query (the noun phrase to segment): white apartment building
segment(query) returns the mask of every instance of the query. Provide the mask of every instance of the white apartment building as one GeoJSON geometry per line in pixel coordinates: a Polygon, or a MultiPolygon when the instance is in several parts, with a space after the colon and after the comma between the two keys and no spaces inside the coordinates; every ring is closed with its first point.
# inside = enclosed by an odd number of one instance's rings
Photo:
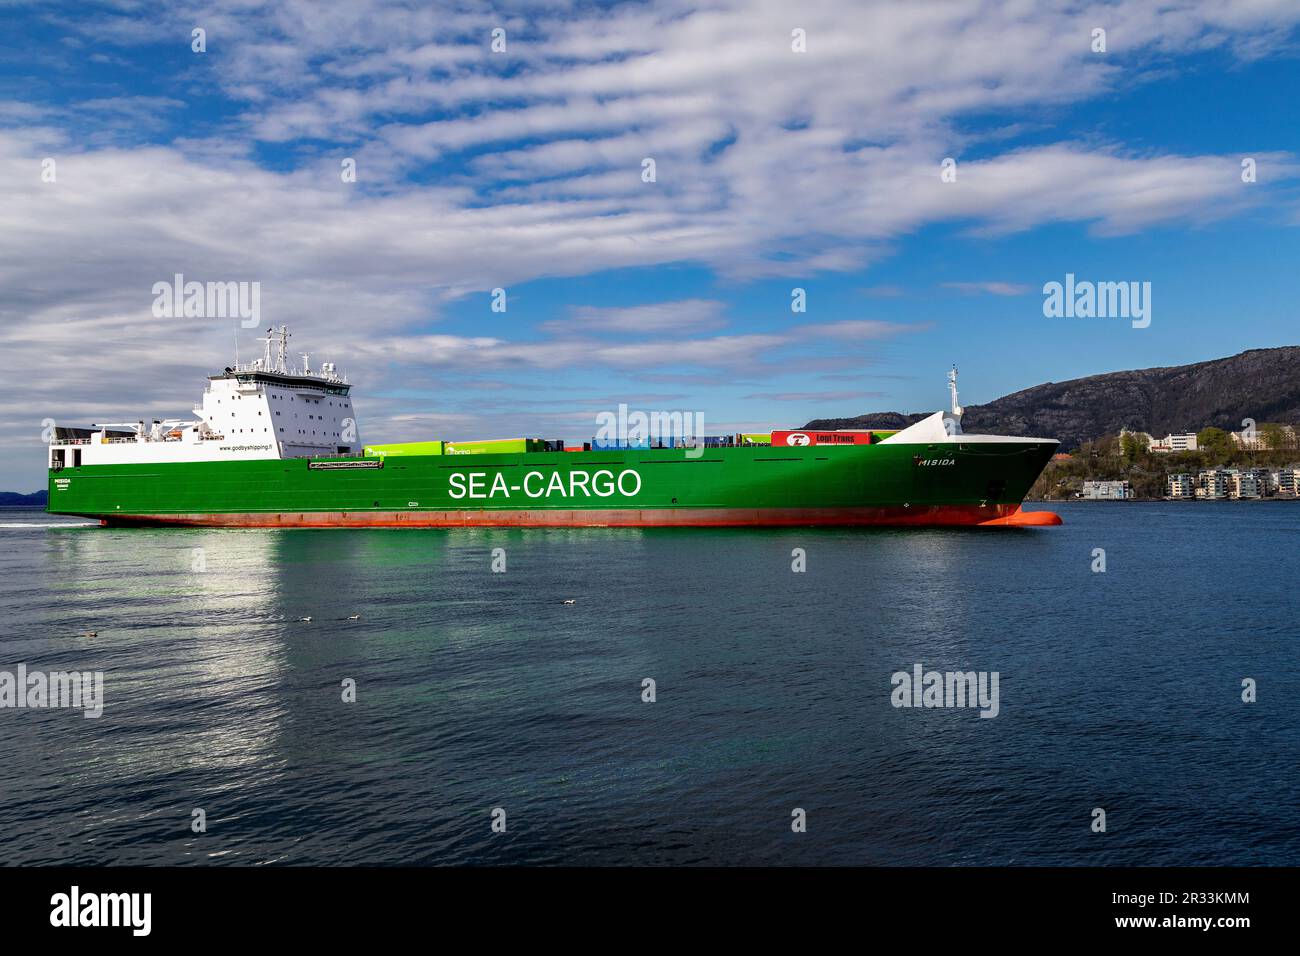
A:
{"type": "Polygon", "coordinates": [[[1194,481],[1194,496],[1199,499],[1228,499],[1231,490],[1233,471],[1224,469],[1210,469],[1199,472],[1194,481]]]}
{"type": "Polygon", "coordinates": [[[1168,434],[1163,438],[1157,439],[1153,438],[1148,446],[1149,450],[1156,453],[1166,453],[1192,451],[1198,450],[1197,437],[1196,433],[1183,433],[1181,434],[1168,434]]]}
{"type": "Polygon", "coordinates": [[[1085,499],[1102,500],[1121,500],[1133,497],[1130,484],[1127,480],[1119,481],[1098,481],[1088,480],[1083,483],[1081,497],[1085,499]]]}
{"type": "Polygon", "coordinates": [[[1231,477],[1229,485],[1230,489],[1230,497],[1237,499],[1253,499],[1265,497],[1269,490],[1269,475],[1266,469],[1248,469],[1235,472],[1231,477]]]}
{"type": "Polygon", "coordinates": [[[1193,433],[1168,434],[1162,438],[1158,438],[1148,433],[1139,431],[1131,431],[1126,428],[1122,428],[1119,434],[1121,444],[1125,435],[1134,437],[1153,453],[1163,453],[1193,451],[1198,450],[1197,435],[1193,433]]]}

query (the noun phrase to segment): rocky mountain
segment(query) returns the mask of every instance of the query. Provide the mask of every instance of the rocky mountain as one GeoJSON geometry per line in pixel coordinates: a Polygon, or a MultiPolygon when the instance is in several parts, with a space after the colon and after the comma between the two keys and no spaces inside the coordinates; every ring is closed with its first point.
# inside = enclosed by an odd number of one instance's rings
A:
{"type": "MultiPolygon", "coordinates": [[[[1198,430],[1210,426],[1239,431],[1244,419],[1300,425],[1300,345],[1249,351],[1231,357],[1188,365],[1117,372],[1034,386],[982,405],[966,406],[962,428],[968,432],[1056,438],[1067,449],[1125,428],[1161,435],[1198,430]]],[[[845,418],[815,420],[804,426],[809,429],[862,428],[900,428],[925,416],[885,412],[845,418]]]]}

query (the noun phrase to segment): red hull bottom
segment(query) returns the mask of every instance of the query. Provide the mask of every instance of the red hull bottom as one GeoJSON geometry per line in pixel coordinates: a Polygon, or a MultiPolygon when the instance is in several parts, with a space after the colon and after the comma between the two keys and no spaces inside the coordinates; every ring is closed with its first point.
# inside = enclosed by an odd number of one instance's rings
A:
{"type": "Polygon", "coordinates": [[[739,508],[493,511],[327,512],[289,513],[223,513],[96,516],[107,526],[167,526],[270,528],[389,527],[741,527],[843,526],[966,527],[1046,526],[1062,524],[1060,517],[1052,512],[1022,512],[1019,505],[962,505],[796,509],[743,509],[739,508]]]}

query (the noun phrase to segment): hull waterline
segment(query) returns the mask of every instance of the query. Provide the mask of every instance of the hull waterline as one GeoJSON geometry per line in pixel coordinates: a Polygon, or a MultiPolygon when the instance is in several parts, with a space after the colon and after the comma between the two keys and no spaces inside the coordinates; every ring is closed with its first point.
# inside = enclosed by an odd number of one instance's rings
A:
{"type": "Polygon", "coordinates": [[[634,510],[630,509],[578,510],[402,512],[327,512],[98,516],[105,526],[167,526],[235,528],[344,528],[551,527],[808,527],[825,526],[936,527],[1042,527],[1062,524],[1060,517],[1051,511],[1024,512],[1019,505],[967,506],[877,507],[825,509],[746,509],[742,508],[634,510]]]}

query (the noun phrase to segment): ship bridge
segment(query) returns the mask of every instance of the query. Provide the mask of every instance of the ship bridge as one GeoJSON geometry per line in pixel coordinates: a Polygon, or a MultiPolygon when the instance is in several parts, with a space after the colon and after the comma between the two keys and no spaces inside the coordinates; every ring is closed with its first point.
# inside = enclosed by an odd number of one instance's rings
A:
{"type": "Polygon", "coordinates": [[[230,366],[210,377],[200,403],[193,407],[194,419],[96,425],[84,435],[73,429],[57,429],[50,443],[50,469],[85,465],[313,457],[359,454],[362,448],[347,380],[330,362],[313,371],[308,354],[302,353],[302,367],[291,367],[287,360],[289,331],[284,327],[266,330],[264,356],[250,363],[230,366]]]}

